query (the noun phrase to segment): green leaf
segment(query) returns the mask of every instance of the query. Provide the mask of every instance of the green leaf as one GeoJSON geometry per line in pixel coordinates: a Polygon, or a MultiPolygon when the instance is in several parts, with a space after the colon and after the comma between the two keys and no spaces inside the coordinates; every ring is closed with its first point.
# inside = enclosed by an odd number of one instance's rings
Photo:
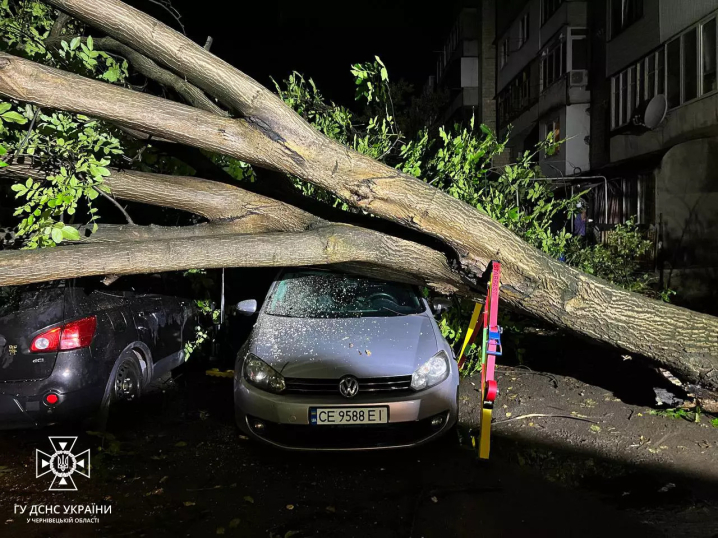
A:
{"type": "Polygon", "coordinates": [[[62,228],[61,232],[64,239],[69,240],[79,240],[80,236],[79,231],[75,228],[67,225],[62,228]]]}
{"type": "Polygon", "coordinates": [[[7,103],[3,102],[5,103],[0,103],[0,114],[2,114],[9,110],[10,110],[11,106],[13,106],[9,103],[7,103]]]}
{"type": "Polygon", "coordinates": [[[25,124],[28,120],[17,112],[13,111],[9,111],[2,114],[1,115],[4,120],[21,124],[25,124]]]}
{"type": "Polygon", "coordinates": [[[87,48],[91,50],[93,50],[93,40],[92,36],[88,36],[87,39],[87,48]]]}
{"type": "Polygon", "coordinates": [[[73,50],[77,49],[81,41],[80,37],[74,37],[70,43],[70,49],[73,50]]]}
{"type": "Polygon", "coordinates": [[[51,233],[51,237],[53,241],[57,244],[61,243],[63,239],[63,233],[61,229],[56,228],[52,228],[51,233]]]}

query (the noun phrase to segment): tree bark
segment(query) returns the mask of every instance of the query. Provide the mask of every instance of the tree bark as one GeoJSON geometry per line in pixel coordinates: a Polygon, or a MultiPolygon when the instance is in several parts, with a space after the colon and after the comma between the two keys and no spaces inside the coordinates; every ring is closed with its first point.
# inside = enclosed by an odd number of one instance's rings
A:
{"type": "Polygon", "coordinates": [[[372,275],[408,283],[432,286],[447,293],[470,293],[469,289],[449,267],[444,257],[426,247],[364,229],[342,224],[335,224],[304,232],[289,232],[215,235],[146,241],[103,242],[34,250],[6,251],[0,255],[0,286],[22,284],[57,279],[112,274],[122,275],[149,272],[185,270],[190,268],[310,266],[315,265],[342,265],[363,274],[362,266],[367,265],[372,275]]]}
{"type": "Polygon", "coordinates": [[[53,4],[176,72],[245,117],[238,120],[223,118],[145,96],[128,98],[119,87],[100,91],[98,82],[86,81],[4,55],[0,56],[0,92],[13,98],[100,117],[172,140],[232,156],[260,166],[296,175],[336,194],[344,200],[371,213],[438,238],[455,249],[460,265],[469,275],[480,275],[492,258],[503,261],[502,299],[520,310],[597,339],[649,357],[689,379],[718,387],[718,319],[638,296],[574,270],[528,246],[508,230],[466,204],[422,182],[335,143],[314,130],[270,92],[244,74],[156,20],[116,0],[48,0],[53,4]]]}
{"type": "MultiPolygon", "coordinates": [[[[234,186],[189,176],[174,176],[129,170],[110,169],[111,175],[105,178],[105,183],[110,189],[113,196],[122,200],[178,209],[199,215],[209,220],[235,224],[234,234],[240,231],[237,227],[240,220],[243,233],[258,233],[268,231],[299,231],[328,224],[324,220],[291,205],[234,186]]],[[[11,162],[8,166],[0,168],[0,178],[24,180],[29,177],[44,181],[50,172],[39,165],[11,162]]]]}

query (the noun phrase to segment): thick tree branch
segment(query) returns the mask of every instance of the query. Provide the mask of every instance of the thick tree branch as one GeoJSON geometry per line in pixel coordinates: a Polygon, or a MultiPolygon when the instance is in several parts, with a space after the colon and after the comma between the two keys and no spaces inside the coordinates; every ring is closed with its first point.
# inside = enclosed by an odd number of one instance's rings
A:
{"type": "Polygon", "coordinates": [[[211,268],[228,267],[269,267],[343,264],[360,271],[363,265],[371,266],[370,273],[404,282],[431,286],[445,293],[470,293],[467,287],[449,267],[442,255],[426,247],[372,231],[346,225],[329,225],[312,231],[254,234],[206,235],[189,238],[85,244],[62,247],[22,251],[8,251],[0,253],[0,286],[95,275],[184,270],[195,267],[211,268]]]}
{"type": "Polygon", "coordinates": [[[0,94],[19,100],[68,111],[88,114],[133,129],[218,153],[223,153],[252,163],[258,166],[294,173],[300,172],[301,157],[285,146],[274,141],[261,129],[245,120],[222,117],[179,103],[71,74],[4,53],[0,53],[0,94]]]}
{"type": "MultiPolygon", "coordinates": [[[[111,175],[104,179],[115,198],[127,201],[143,203],[187,211],[214,221],[242,221],[242,232],[249,233],[272,231],[299,231],[326,224],[323,220],[288,204],[234,186],[194,177],[156,174],[130,170],[111,169],[111,175]]],[[[7,166],[0,169],[0,177],[23,181],[29,177],[38,180],[45,180],[50,171],[38,165],[12,162],[7,166]]],[[[229,231],[236,233],[240,231],[236,227],[229,231]]]]}

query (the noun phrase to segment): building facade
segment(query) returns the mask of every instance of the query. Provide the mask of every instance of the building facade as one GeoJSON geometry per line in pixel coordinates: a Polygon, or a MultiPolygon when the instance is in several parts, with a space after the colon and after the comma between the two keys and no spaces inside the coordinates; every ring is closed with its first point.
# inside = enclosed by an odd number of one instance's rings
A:
{"type": "Polygon", "coordinates": [[[497,127],[500,135],[510,134],[511,159],[532,148],[551,133],[555,140],[566,140],[555,152],[541,152],[538,159],[546,177],[577,176],[590,169],[589,147],[590,139],[590,99],[587,22],[588,1],[529,0],[522,2],[497,2],[497,127]]]}
{"type": "Polygon", "coordinates": [[[495,98],[495,78],[496,58],[494,45],[494,0],[472,0],[467,2],[458,10],[456,18],[437,60],[435,75],[430,78],[429,85],[446,89],[449,93],[449,103],[440,116],[439,123],[444,124],[463,123],[474,117],[477,122],[495,128],[496,109],[495,98]]]}
{"type": "Polygon", "coordinates": [[[497,128],[501,134],[510,133],[513,158],[553,133],[555,138],[565,140],[557,153],[538,156],[545,177],[605,177],[591,193],[589,216],[604,227],[634,218],[656,238],[657,265],[666,286],[679,290],[679,297],[694,306],[715,310],[718,297],[714,285],[718,271],[718,167],[718,91],[718,0],[504,0],[496,2],[496,73],[497,128]]]}

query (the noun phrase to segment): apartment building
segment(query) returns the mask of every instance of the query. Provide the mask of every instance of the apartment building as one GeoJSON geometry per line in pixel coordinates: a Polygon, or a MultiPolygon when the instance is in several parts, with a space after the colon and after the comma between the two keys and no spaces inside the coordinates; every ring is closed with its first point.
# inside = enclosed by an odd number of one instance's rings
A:
{"type": "Polygon", "coordinates": [[[608,145],[609,162],[604,166],[607,175],[614,176],[624,186],[621,199],[613,199],[615,210],[622,209],[624,215],[637,214],[640,221],[656,225],[660,244],[659,264],[666,284],[679,290],[685,299],[702,298],[715,307],[716,292],[714,286],[718,272],[718,120],[718,0],[609,0],[606,4],[605,74],[610,95],[603,120],[609,128],[609,136],[595,142],[608,145]],[[657,125],[643,125],[650,102],[662,103],[657,125]]]}
{"type": "Polygon", "coordinates": [[[555,140],[565,140],[558,150],[550,154],[543,152],[538,157],[545,177],[577,176],[590,169],[590,106],[589,65],[587,25],[588,1],[539,0],[517,1],[508,0],[497,2],[497,127],[500,135],[510,134],[509,148],[513,159],[525,150],[530,150],[552,133],[555,140]]]}
{"type": "Polygon", "coordinates": [[[503,0],[496,3],[497,128],[501,134],[510,132],[513,158],[553,133],[555,138],[566,140],[556,155],[540,154],[541,169],[546,177],[605,177],[591,193],[589,216],[604,227],[636,217],[656,238],[657,263],[666,285],[678,289],[680,297],[696,305],[701,297],[714,307],[718,298],[713,285],[718,275],[718,13],[718,0],[503,0]]]}
{"type": "Polygon", "coordinates": [[[429,85],[447,89],[450,97],[449,103],[439,118],[439,123],[444,124],[462,123],[474,117],[477,122],[484,123],[495,129],[496,108],[495,101],[495,49],[493,45],[494,36],[495,0],[468,0],[458,10],[456,18],[437,60],[435,75],[430,78],[429,85]]]}

